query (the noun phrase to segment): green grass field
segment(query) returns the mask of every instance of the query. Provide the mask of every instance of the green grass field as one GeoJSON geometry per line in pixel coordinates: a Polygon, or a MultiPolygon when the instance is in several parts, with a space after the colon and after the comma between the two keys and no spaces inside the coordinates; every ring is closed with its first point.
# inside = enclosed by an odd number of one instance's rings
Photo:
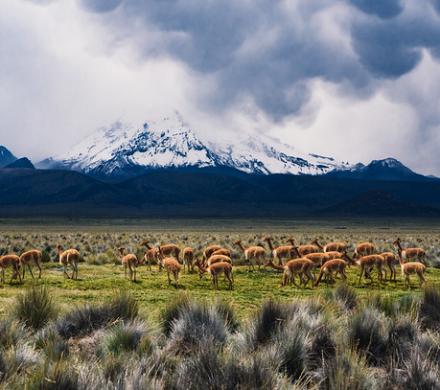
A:
{"type": "MultiPolygon", "coordinates": [[[[11,270],[7,271],[7,283],[0,287],[0,313],[8,311],[15,296],[24,288],[32,284],[46,284],[62,309],[67,311],[74,305],[100,302],[109,297],[118,289],[130,290],[139,302],[141,309],[152,321],[156,321],[160,310],[175,296],[184,291],[196,299],[214,300],[218,296],[232,303],[240,317],[245,318],[265,300],[272,298],[283,300],[299,297],[313,296],[325,293],[327,287],[323,283],[317,288],[300,289],[294,286],[280,288],[281,274],[271,269],[249,272],[242,266],[234,267],[235,289],[229,292],[224,282],[220,280],[220,290],[214,290],[207,275],[201,281],[198,274],[181,273],[179,289],[168,285],[165,272],[159,272],[155,266],[151,272],[145,266],[138,269],[138,283],[133,283],[124,278],[124,272],[113,249],[121,245],[142,256],[142,250],[138,242],[147,237],[152,244],[174,242],[182,246],[193,246],[198,256],[207,244],[218,243],[234,250],[234,261],[239,264],[243,256],[232,243],[238,238],[248,245],[261,243],[261,237],[269,233],[276,243],[282,244],[289,237],[295,237],[297,242],[306,243],[317,237],[321,241],[342,240],[352,244],[369,239],[375,243],[379,251],[392,249],[391,242],[398,235],[408,244],[425,247],[429,261],[434,264],[439,254],[439,236],[436,231],[427,229],[420,226],[414,227],[409,226],[388,228],[357,226],[332,227],[328,224],[291,227],[286,223],[272,225],[267,221],[260,225],[247,221],[238,225],[218,223],[172,225],[170,230],[164,222],[146,227],[136,226],[118,226],[114,224],[102,224],[91,226],[30,226],[13,225],[3,226],[1,253],[17,253],[34,247],[44,250],[47,259],[55,260],[55,245],[60,242],[66,247],[77,247],[84,258],[79,270],[79,280],[75,281],[65,279],[58,264],[53,262],[45,262],[42,280],[33,280],[27,273],[24,285],[8,284],[11,270]]],[[[373,275],[373,283],[365,279],[358,285],[359,268],[351,267],[348,271],[350,286],[354,287],[363,300],[377,294],[398,297],[407,294],[418,294],[420,291],[417,278],[412,277],[412,289],[408,290],[403,283],[399,268],[397,282],[378,283],[375,271],[373,275]]],[[[440,287],[440,269],[429,267],[427,274],[428,283],[440,287]]]]}

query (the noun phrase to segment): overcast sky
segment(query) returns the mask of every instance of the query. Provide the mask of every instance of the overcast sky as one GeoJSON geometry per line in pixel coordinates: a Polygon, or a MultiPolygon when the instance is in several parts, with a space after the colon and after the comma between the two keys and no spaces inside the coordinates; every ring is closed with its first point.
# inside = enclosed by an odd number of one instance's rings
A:
{"type": "Polygon", "coordinates": [[[334,156],[341,160],[355,162],[394,156],[419,172],[440,174],[440,0],[109,0],[0,0],[0,142],[20,156],[26,155],[36,160],[65,151],[96,128],[121,120],[137,124],[155,115],[177,110],[204,137],[214,140],[220,135],[233,141],[236,131],[264,132],[294,146],[300,150],[334,156]]]}

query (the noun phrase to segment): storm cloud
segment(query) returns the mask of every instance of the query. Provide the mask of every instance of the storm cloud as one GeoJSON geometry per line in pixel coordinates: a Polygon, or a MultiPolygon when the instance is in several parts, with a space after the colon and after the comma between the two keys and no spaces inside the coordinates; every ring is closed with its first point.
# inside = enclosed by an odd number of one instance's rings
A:
{"type": "MultiPolygon", "coordinates": [[[[440,146],[437,130],[440,122],[438,108],[440,93],[425,84],[438,79],[440,52],[440,2],[436,0],[294,0],[67,0],[63,2],[5,0],[0,7],[5,16],[0,18],[0,36],[6,44],[0,52],[1,83],[5,85],[0,100],[7,103],[0,110],[0,131],[7,141],[6,129],[12,127],[19,112],[24,110],[33,123],[47,138],[73,142],[95,127],[123,117],[136,122],[149,110],[156,111],[178,109],[209,136],[227,128],[234,131],[246,127],[246,131],[264,131],[304,150],[333,155],[340,159],[356,161],[395,155],[421,171],[440,174],[440,158],[430,154],[433,145],[440,146]],[[355,144],[361,141],[363,148],[344,146],[348,139],[355,144]],[[414,156],[414,151],[425,151],[429,152],[421,158],[414,156]]],[[[23,131],[30,131],[30,122],[20,119],[23,131]]],[[[50,150],[48,146],[40,149],[41,156],[50,150]]]]}

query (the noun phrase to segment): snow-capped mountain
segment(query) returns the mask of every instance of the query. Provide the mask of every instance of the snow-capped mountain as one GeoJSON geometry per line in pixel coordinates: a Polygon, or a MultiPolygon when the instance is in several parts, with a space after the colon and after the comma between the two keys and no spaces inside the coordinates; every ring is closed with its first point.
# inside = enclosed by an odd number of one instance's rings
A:
{"type": "Polygon", "coordinates": [[[12,152],[5,147],[0,145],[0,167],[3,167],[14,162],[17,158],[12,154],[12,152]]]}
{"type": "Polygon", "coordinates": [[[107,128],[100,129],[75,147],[66,155],[52,157],[40,163],[39,168],[67,168],[95,175],[106,176],[128,176],[137,174],[148,169],[196,167],[230,167],[247,173],[268,174],[279,173],[302,174],[323,174],[335,169],[343,169],[345,165],[336,161],[332,158],[313,154],[302,153],[269,137],[261,136],[257,137],[237,136],[233,144],[224,144],[202,141],[184,121],[180,115],[176,114],[158,121],[148,122],[139,127],[131,126],[118,122],[107,128]]]}

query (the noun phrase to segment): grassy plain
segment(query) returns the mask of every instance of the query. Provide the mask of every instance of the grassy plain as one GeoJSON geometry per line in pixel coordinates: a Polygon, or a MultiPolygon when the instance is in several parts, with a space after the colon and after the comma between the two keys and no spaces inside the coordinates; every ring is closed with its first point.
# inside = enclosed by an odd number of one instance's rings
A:
{"type": "MultiPolygon", "coordinates": [[[[49,225],[38,221],[0,221],[1,253],[17,253],[32,248],[38,248],[44,251],[46,260],[42,280],[32,280],[28,274],[23,285],[7,283],[0,287],[0,313],[7,311],[13,299],[24,287],[33,284],[45,284],[62,309],[68,311],[74,306],[86,303],[99,303],[113,295],[115,290],[130,290],[139,303],[142,312],[146,313],[151,321],[156,321],[159,313],[168,302],[183,290],[193,298],[211,300],[220,297],[232,303],[239,317],[246,317],[265,300],[272,298],[281,300],[325,294],[327,288],[324,283],[317,288],[279,287],[281,274],[268,269],[257,272],[248,272],[246,267],[238,266],[234,269],[235,287],[234,291],[227,291],[223,282],[219,291],[213,290],[208,277],[202,279],[196,274],[181,273],[179,289],[168,285],[165,272],[158,272],[156,267],[151,271],[144,267],[138,268],[138,283],[132,283],[124,278],[124,273],[115,253],[115,247],[122,245],[142,255],[141,240],[147,239],[153,244],[173,242],[182,246],[193,246],[198,257],[206,245],[218,243],[234,250],[234,261],[240,265],[243,256],[233,242],[240,237],[245,245],[261,244],[263,235],[271,234],[276,244],[282,244],[291,236],[301,243],[308,243],[316,237],[322,242],[337,240],[345,241],[353,245],[358,242],[372,240],[379,250],[392,250],[391,242],[399,235],[406,244],[421,246],[426,249],[431,266],[426,274],[429,283],[440,287],[440,269],[436,268],[440,258],[440,234],[437,225],[429,228],[422,224],[389,223],[370,221],[369,225],[350,221],[336,224],[332,222],[260,221],[155,221],[130,222],[126,221],[98,221],[94,223],[52,221],[49,225]],[[52,261],[56,258],[55,247],[58,242],[65,247],[76,247],[82,253],[84,262],[80,264],[80,280],[74,281],[65,279],[58,264],[52,261]]],[[[361,299],[368,299],[377,294],[397,298],[407,294],[419,294],[418,282],[414,278],[412,290],[406,289],[399,272],[397,282],[378,283],[375,272],[373,284],[364,279],[360,285],[357,281],[358,269],[353,266],[348,272],[350,286],[354,287],[361,299]]]]}

